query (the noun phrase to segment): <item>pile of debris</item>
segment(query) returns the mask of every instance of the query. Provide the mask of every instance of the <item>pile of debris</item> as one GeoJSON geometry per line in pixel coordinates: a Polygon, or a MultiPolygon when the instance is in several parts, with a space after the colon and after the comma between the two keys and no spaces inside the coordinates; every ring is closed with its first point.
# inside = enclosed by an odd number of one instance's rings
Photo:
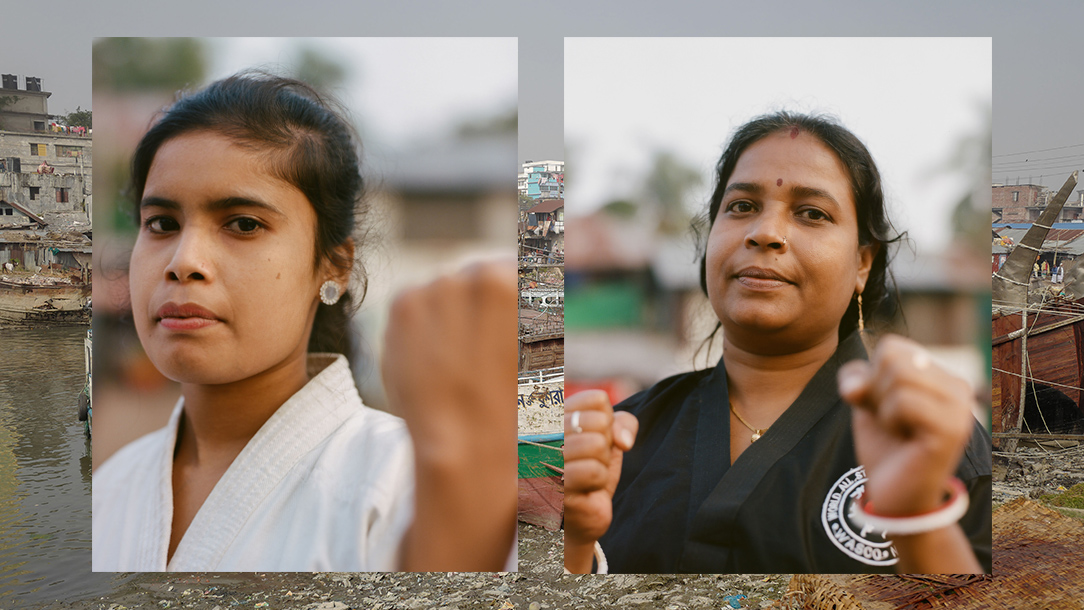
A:
{"type": "Polygon", "coordinates": [[[1044,444],[1026,443],[1022,442],[1015,453],[993,451],[993,502],[997,505],[1006,503],[1018,497],[1037,498],[1069,488],[1084,481],[1084,445],[1063,441],[1048,441],[1044,444]]]}
{"type": "Polygon", "coordinates": [[[59,276],[36,274],[18,274],[16,275],[0,275],[0,282],[24,285],[39,286],[49,286],[61,284],[74,284],[70,276],[59,276]]]}

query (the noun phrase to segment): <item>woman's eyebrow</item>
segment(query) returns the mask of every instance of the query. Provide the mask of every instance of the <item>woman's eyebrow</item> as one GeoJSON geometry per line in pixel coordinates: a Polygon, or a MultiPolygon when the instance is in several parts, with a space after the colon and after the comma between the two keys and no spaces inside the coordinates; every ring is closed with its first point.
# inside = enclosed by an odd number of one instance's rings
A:
{"type": "Polygon", "coordinates": [[[765,190],[762,186],[756,183],[748,183],[741,182],[728,185],[724,191],[723,196],[725,196],[733,191],[740,191],[752,194],[760,194],[765,190]]]}
{"type": "MultiPolygon", "coordinates": [[[[241,207],[253,207],[265,210],[280,216],[286,216],[279,208],[271,204],[261,201],[244,197],[227,197],[209,203],[205,207],[210,211],[221,211],[241,207]]],[[[177,201],[161,197],[150,196],[144,198],[140,203],[140,208],[154,207],[177,211],[182,207],[177,201]]]]}
{"type": "Polygon", "coordinates": [[[839,202],[827,191],[813,187],[799,185],[795,185],[790,189],[793,197],[797,199],[818,198],[827,200],[836,206],[840,206],[839,202]]]}
{"type": "Polygon", "coordinates": [[[263,201],[237,196],[233,196],[215,200],[206,205],[208,211],[221,211],[241,207],[253,207],[265,210],[280,216],[286,216],[278,207],[263,201]]]}
{"type": "Polygon", "coordinates": [[[140,208],[156,207],[171,210],[176,210],[180,208],[180,205],[176,202],[172,200],[153,196],[142,198],[140,204],[140,208]]]}

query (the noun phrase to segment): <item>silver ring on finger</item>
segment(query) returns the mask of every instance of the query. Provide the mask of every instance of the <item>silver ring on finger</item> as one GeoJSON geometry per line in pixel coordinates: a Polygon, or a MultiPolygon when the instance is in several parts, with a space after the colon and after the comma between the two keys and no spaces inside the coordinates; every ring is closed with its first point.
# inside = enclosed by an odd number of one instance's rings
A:
{"type": "Polygon", "coordinates": [[[570,427],[573,432],[578,434],[584,432],[580,424],[580,419],[581,411],[574,411],[571,416],[570,423],[570,427]]]}

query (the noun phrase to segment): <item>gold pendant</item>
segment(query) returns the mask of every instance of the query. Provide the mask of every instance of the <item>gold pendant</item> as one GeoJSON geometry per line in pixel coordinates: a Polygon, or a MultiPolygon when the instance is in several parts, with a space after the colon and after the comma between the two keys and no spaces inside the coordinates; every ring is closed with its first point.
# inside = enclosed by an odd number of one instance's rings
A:
{"type": "Polygon", "coordinates": [[[751,436],[751,443],[754,442],[763,436],[758,432],[754,432],[751,436]]]}

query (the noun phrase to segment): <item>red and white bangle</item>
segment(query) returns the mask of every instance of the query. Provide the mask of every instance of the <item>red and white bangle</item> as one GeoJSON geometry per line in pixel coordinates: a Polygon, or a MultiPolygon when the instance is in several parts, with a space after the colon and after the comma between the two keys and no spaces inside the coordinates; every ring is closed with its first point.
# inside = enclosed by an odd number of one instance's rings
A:
{"type": "Polygon", "coordinates": [[[850,519],[862,527],[883,531],[888,535],[911,535],[933,531],[953,524],[966,514],[969,504],[969,498],[966,488],[960,479],[953,477],[949,482],[948,497],[943,505],[929,512],[908,516],[887,516],[876,513],[871,503],[862,494],[852,505],[850,519]]]}

